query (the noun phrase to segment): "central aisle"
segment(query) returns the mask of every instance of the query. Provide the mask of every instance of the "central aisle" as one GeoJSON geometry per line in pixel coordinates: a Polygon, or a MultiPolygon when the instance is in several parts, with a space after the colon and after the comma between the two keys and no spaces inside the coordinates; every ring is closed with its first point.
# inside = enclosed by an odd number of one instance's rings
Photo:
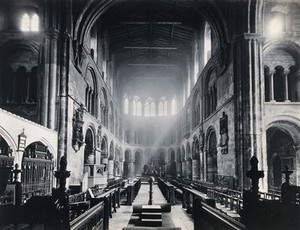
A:
{"type": "MultiPolygon", "coordinates": [[[[133,204],[135,205],[144,204],[148,204],[149,196],[149,184],[147,183],[142,183],[138,194],[133,204]]],[[[158,186],[155,182],[153,185],[153,204],[167,203],[167,200],[165,199],[158,186]]]]}
{"type": "MultiPolygon", "coordinates": [[[[117,209],[117,212],[112,214],[114,216],[110,220],[109,225],[109,229],[114,230],[122,230],[122,228],[127,226],[132,214],[133,206],[121,205],[121,207],[117,209]]],[[[181,208],[181,204],[177,204],[172,206],[172,210],[170,214],[172,220],[176,227],[181,227],[182,230],[192,230],[194,227],[192,218],[187,214],[185,210],[181,208]]],[[[149,184],[143,184],[142,182],[140,190],[136,198],[133,203],[133,205],[148,204],[149,194],[149,184]]],[[[153,204],[167,203],[167,202],[160,190],[157,184],[153,184],[153,204]]]]}

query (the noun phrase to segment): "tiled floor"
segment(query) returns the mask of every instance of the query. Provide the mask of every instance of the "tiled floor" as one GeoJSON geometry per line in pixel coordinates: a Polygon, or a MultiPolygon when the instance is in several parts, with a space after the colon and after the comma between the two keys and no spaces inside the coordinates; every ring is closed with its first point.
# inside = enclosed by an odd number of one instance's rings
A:
{"type": "MultiPolygon", "coordinates": [[[[174,226],[179,227],[183,230],[192,230],[194,227],[192,218],[187,214],[185,210],[181,208],[181,204],[177,204],[172,206],[172,210],[169,214],[174,224],[174,226]]],[[[120,205],[122,206],[116,210],[118,212],[111,214],[114,216],[110,220],[109,225],[109,229],[114,230],[122,230],[122,228],[127,226],[132,214],[133,206],[120,205]]],[[[134,201],[133,205],[142,204],[147,204],[149,197],[149,184],[142,184],[139,193],[134,201]]],[[[156,184],[153,184],[153,203],[156,204],[162,203],[166,203],[166,201],[156,184]]]]}

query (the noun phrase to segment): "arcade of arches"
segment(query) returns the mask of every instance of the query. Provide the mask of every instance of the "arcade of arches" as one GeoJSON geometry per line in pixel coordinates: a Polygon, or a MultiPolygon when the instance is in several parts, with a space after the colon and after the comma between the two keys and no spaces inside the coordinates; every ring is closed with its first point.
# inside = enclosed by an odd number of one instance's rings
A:
{"type": "Polygon", "coordinates": [[[263,191],[279,191],[284,180],[281,172],[287,164],[292,171],[290,183],[300,186],[300,8],[299,1],[247,0],[239,4],[235,1],[131,0],[91,1],[48,0],[24,0],[21,5],[15,0],[0,0],[0,196],[5,195],[6,187],[13,180],[10,170],[17,164],[22,173],[19,179],[24,185],[24,198],[34,193],[47,194],[58,184],[52,174],[58,167],[60,157],[66,156],[71,174],[66,186],[78,186],[82,192],[93,186],[105,186],[109,181],[119,178],[130,179],[142,176],[148,172],[157,176],[207,182],[217,185],[227,180],[229,188],[241,191],[250,186],[246,173],[251,156],[258,156],[260,169],[266,171],[259,187],[263,191]],[[282,26],[273,31],[267,28],[275,20],[283,20],[282,26]]]}

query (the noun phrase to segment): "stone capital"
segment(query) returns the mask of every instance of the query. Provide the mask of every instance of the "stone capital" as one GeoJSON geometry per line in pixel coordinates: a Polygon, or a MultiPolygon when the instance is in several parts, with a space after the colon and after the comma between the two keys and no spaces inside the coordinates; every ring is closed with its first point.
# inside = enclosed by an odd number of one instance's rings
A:
{"type": "Polygon", "coordinates": [[[53,39],[58,39],[59,35],[59,31],[55,29],[46,29],[45,28],[44,33],[46,37],[46,38],[53,39]]]}
{"type": "Polygon", "coordinates": [[[254,33],[244,33],[244,39],[250,41],[254,41],[263,42],[264,39],[263,38],[260,34],[254,33]]]}

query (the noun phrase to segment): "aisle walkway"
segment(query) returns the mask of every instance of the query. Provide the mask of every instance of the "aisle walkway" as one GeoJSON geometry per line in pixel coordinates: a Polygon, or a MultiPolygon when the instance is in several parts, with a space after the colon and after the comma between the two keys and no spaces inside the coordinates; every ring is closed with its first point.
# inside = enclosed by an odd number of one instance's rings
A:
{"type": "MultiPolygon", "coordinates": [[[[109,224],[110,230],[122,230],[122,228],[127,226],[131,217],[133,206],[120,205],[122,206],[117,209],[117,212],[112,214],[114,216],[110,220],[109,224]]],[[[181,204],[177,204],[172,206],[172,210],[170,214],[171,219],[176,227],[181,227],[182,230],[192,230],[194,227],[192,218],[187,214],[185,210],[181,208],[181,204]]],[[[149,184],[142,184],[139,193],[134,201],[133,205],[144,204],[148,204],[149,195],[148,191],[149,191],[149,184]]],[[[153,204],[167,203],[156,183],[153,186],[153,204]]]]}

